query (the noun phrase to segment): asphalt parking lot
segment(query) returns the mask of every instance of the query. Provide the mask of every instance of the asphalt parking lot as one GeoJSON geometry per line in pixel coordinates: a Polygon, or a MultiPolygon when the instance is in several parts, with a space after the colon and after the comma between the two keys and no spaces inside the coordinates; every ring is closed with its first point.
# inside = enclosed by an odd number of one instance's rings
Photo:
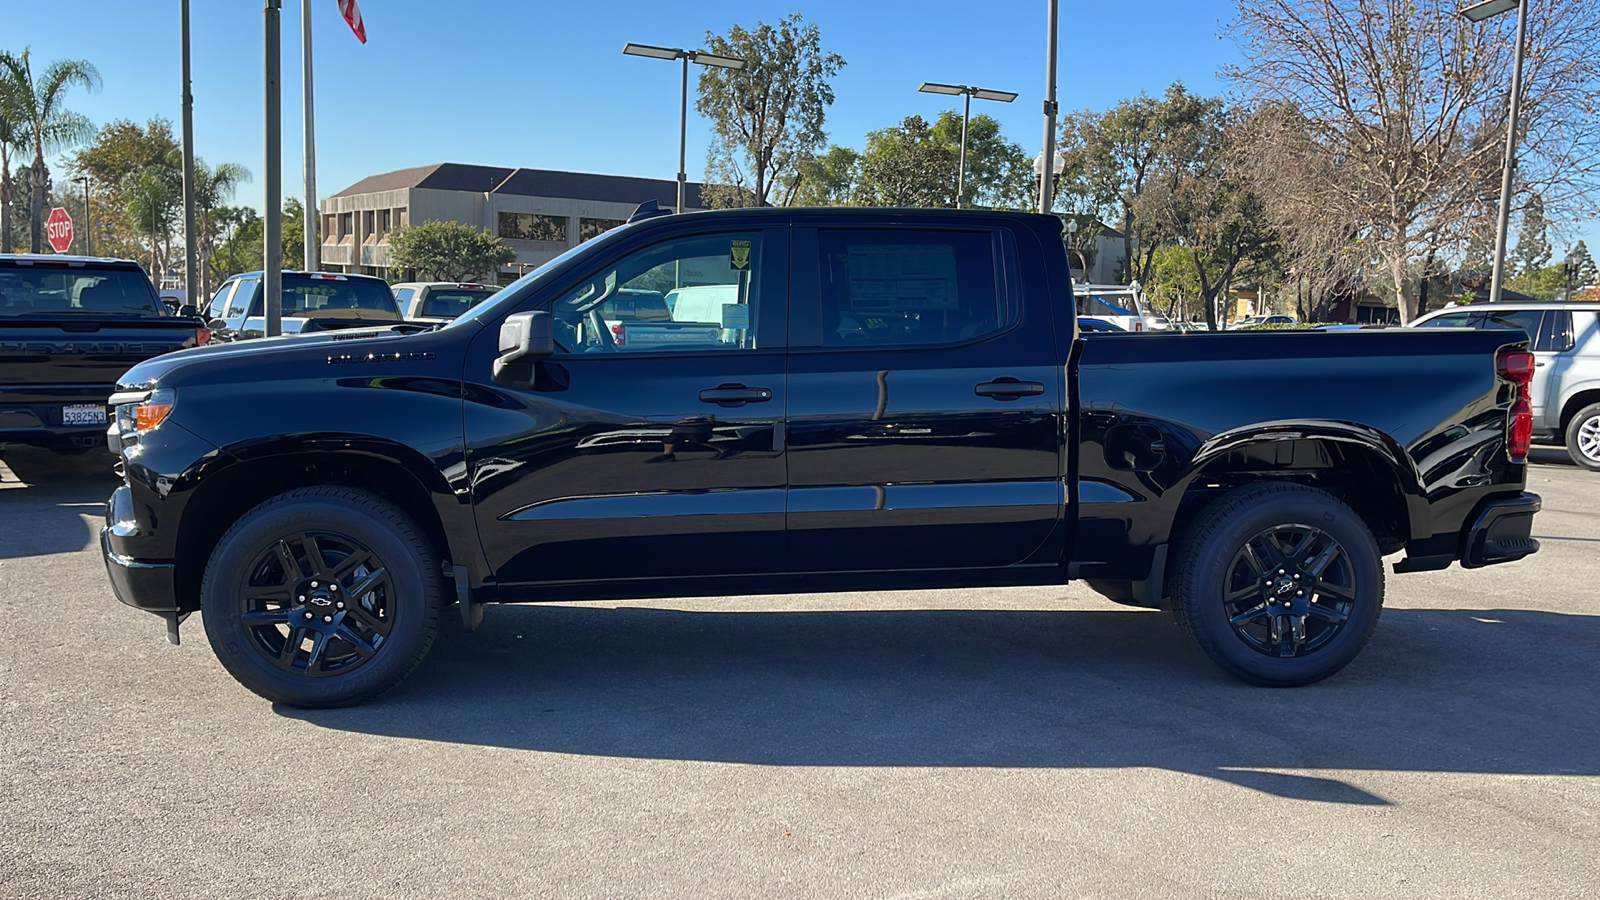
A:
{"type": "Polygon", "coordinates": [[[159,619],[116,604],[107,586],[94,531],[112,480],[105,456],[64,459],[14,448],[0,477],[0,713],[0,897],[526,896],[531,897],[1596,897],[1600,877],[1600,476],[1574,468],[1559,451],[1540,450],[1529,482],[1546,500],[1535,527],[1544,550],[1523,564],[1390,578],[1388,609],[1370,647],[1345,673],[1311,688],[1266,691],[1231,682],[1190,648],[1164,614],[1114,607],[1081,587],[492,607],[477,634],[449,625],[426,662],[395,692],[366,707],[312,713],[271,706],[233,683],[213,657],[197,618],[186,624],[183,647],[167,646],[159,619]]]}

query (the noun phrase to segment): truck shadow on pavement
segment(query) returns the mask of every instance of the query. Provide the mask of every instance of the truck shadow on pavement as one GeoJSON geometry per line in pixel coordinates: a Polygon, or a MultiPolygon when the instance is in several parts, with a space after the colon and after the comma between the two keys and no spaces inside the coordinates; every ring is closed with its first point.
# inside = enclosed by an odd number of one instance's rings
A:
{"type": "Polygon", "coordinates": [[[0,458],[0,560],[80,551],[96,541],[98,527],[87,523],[82,516],[102,517],[106,500],[117,484],[112,468],[115,459],[108,453],[96,452],[67,456],[27,447],[11,447],[0,458]]]}
{"type": "Polygon", "coordinates": [[[785,766],[1154,767],[1190,773],[1289,798],[1355,804],[1389,802],[1336,777],[1340,769],[1555,775],[1600,775],[1600,704],[1595,704],[1600,617],[1525,611],[1390,609],[1369,648],[1345,672],[1321,684],[1292,690],[1259,689],[1231,681],[1191,648],[1165,614],[1144,611],[940,610],[697,613],[656,608],[492,607],[481,631],[470,635],[448,627],[423,666],[392,694],[362,708],[279,712],[326,728],[417,739],[561,753],[785,766]],[[1288,769],[1328,770],[1328,778],[1289,773],[1288,769]]]}

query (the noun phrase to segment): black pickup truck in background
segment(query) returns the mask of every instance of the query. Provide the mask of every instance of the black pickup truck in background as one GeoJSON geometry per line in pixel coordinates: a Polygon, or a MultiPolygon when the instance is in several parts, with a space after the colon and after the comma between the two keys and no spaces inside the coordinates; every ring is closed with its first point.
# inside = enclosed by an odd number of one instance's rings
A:
{"type": "Polygon", "coordinates": [[[0,255],[0,447],[7,443],[30,444],[63,451],[82,451],[103,447],[109,412],[107,402],[120,375],[143,360],[172,351],[207,343],[210,335],[202,320],[187,309],[175,316],[165,307],[143,269],[132,261],[55,255],[7,255],[0,255]]]}
{"type": "Polygon", "coordinates": [[[1513,562],[1539,549],[1530,531],[1540,498],[1524,491],[1533,360],[1522,332],[1401,330],[1341,333],[1102,334],[1080,339],[1059,219],[1025,214],[942,210],[753,209],[644,218],[574,248],[443,327],[353,330],[209,347],[137,365],[119,383],[113,446],[123,455],[125,482],[109,499],[101,544],[117,597],[166,618],[171,638],[185,615],[201,609],[212,648],[238,681],[269,699],[303,707],[357,703],[397,684],[425,655],[450,601],[473,627],[484,603],[1053,584],[1079,579],[1114,601],[1166,610],[1222,669],[1256,685],[1299,686],[1332,675],[1354,659],[1376,627],[1384,599],[1384,555],[1405,553],[1395,572],[1513,562]],[[637,300],[669,296],[642,323],[637,300]]]}

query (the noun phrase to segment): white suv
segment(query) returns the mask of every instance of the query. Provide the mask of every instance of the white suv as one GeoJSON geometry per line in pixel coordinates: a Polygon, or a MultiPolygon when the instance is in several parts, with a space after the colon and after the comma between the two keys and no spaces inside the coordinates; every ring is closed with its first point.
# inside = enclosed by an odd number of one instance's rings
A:
{"type": "Polygon", "coordinates": [[[1459,327],[1521,329],[1527,332],[1537,362],[1531,387],[1535,439],[1551,443],[1564,443],[1575,463],[1600,472],[1600,302],[1501,302],[1448,308],[1428,314],[1411,323],[1413,327],[1459,327]]]}

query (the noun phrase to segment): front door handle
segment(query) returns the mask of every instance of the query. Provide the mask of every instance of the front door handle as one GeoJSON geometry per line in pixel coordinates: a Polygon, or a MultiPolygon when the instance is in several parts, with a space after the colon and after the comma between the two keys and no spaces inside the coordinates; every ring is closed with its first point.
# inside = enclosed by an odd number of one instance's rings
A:
{"type": "Polygon", "coordinates": [[[979,396],[991,397],[1001,400],[1013,400],[1023,396],[1038,395],[1044,393],[1044,384],[1037,382],[1025,382],[1011,377],[1002,377],[989,382],[976,385],[974,391],[979,396]]]}
{"type": "Polygon", "coordinates": [[[724,383],[715,388],[701,390],[698,397],[702,402],[713,403],[726,407],[738,407],[748,403],[769,401],[772,397],[772,390],[761,387],[750,387],[736,383],[724,383]]]}

